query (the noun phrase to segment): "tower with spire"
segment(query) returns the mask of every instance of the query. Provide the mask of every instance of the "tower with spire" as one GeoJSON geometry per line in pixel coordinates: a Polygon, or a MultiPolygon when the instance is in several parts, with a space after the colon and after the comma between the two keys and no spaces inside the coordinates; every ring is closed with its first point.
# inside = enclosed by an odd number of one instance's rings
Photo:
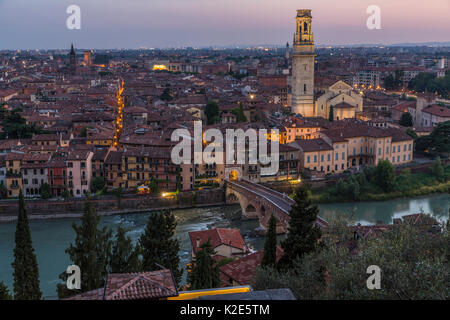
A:
{"type": "Polygon", "coordinates": [[[285,57],[287,61],[289,60],[290,56],[290,51],[289,42],[287,42],[286,46],[286,50],[285,57]]]}
{"type": "Polygon", "coordinates": [[[310,117],[315,115],[314,90],[314,63],[315,59],[314,40],[311,23],[312,21],[311,10],[307,9],[300,10],[297,10],[296,23],[296,31],[294,35],[292,61],[292,77],[291,81],[292,85],[292,112],[299,114],[305,117],[310,117]]]}
{"type": "Polygon", "coordinates": [[[77,63],[76,59],[76,55],[73,44],[72,42],[71,46],[71,50],[69,55],[70,61],[70,62],[69,66],[72,74],[75,74],[76,72],[77,63]]]}

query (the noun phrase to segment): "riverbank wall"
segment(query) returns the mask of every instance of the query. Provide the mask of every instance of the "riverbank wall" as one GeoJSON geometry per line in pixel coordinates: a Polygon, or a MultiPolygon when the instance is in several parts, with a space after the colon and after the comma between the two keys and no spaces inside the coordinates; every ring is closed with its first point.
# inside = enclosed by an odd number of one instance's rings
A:
{"type": "MultiPolygon", "coordinates": [[[[124,195],[120,202],[120,206],[116,197],[112,196],[107,196],[93,197],[92,201],[99,215],[108,215],[156,211],[164,209],[183,209],[197,207],[202,207],[220,205],[225,205],[225,194],[222,188],[185,192],[180,192],[179,194],[167,197],[153,196],[148,196],[124,195]]],[[[25,204],[29,219],[40,219],[69,218],[80,217],[83,213],[83,207],[85,202],[85,198],[74,198],[66,200],[25,200],[25,204]]],[[[2,200],[0,203],[0,222],[14,221],[17,217],[18,211],[18,200],[2,200]]]]}

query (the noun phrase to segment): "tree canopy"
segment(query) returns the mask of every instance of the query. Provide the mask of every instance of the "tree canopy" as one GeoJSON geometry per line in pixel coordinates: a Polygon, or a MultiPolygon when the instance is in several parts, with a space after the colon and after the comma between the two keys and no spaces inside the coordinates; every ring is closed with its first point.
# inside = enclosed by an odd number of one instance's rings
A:
{"type": "Polygon", "coordinates": [[[190,285],[189,289],[192,290],[215,288],[220,286],[220,282],[219,271],[218,267],[215,263],[214,259],[212,258],[216,253],[212,247],[209,240],[202,244],[199,251],[196,254],[196,256],[193,262],[194,266],[192,270],[188,276],[188,281],[190,285]]]}
{"type": "Polygon", "coordinates": [[[219,113],[219,107],[217,102],[212,100],[208,102],[205,108],[205,114],[207,118],[207,124],[210,125],[216,123],[220,120],[219,113]]]}
{"type": "Polygon", "coordinates": [[[261,264],[262,267],[269,266],[273,267],[276,266],[277,261],[276,260],[276,247],[277,243],[276,234],[276,220],[274,216],[272,215],[269,220],[269,224],[267,232],[265,238],[264,249],[264,253],[263,258],[261,264]]]}
{"type": "Polygon", "coordinates": [[[433,130],[430,135],[417,138],[416,142],[416,150],[424,152],[426,149],[429,153],[437,155],[440,154],[450,153],[450,121],[446,121],[438,124],[433,130]]]}
{"type": "Polygon", "coordinates": [[[405,127],[412,127],[413,125],[413,120],[412,115],[408,112],[406,112],[402,114],[399,124],[405,127]]]}
{"type": "MultiPolygon", "coordinates": [[[[80,225],[73,223],[72,226],[76,234],[75,241],[65,250],[73,264],[79,266],[81,271],[81,290],[68,291],[65,284],[58,284],[58,296],[61,298],[69,295],[92,290],[102,287],[108,271],[108,262],[111,255],[111,249],[112,243],[111,241],[112,231],[105,227],[99,228],[100,217],[98,216],[89,195],[84,205],[84,211],[80,225]]],[[[59,277],[64,281],[67,279],[67,275],[64,271],[59,277]]]]}
{"type": "Polygon", "coordinates": [[[177,223],[174,215],[168,210],[163,210],[165,211],[150,214],[144,234],[141,235],[139,242],[141,248],[143,260],[143,271],[154,271],[159,270],[163,267],[172,270],[177,284],[181,282],[182,270],[179,266],[179,242],[174,236],[177,223]]]}
{"type": "Polygon", "coordinates": [[[32,242],[31,234],[22,190],[19,191],[19,209],[18,218],[16,226],[15,238],[14,259],[12,266],[14,270],[14,298],[18,300],[40,300],[42,295],[40,288],[38,265],[32,242]]]}
{"type": "Polygon", "coordinates": [[[450,94],[450,72],[447,71],[445,76],[438,79],[434,73],[426,73],[424,72],[420,73],[413,79],[409,83],[409,88],[418,92],[423,92],[436,93],[440,95],[445,98],[448,98],[450,94]]]}
{"type": "Polygon", "coordinates": [[[313,252],[317,249],[318,242],[321,237],[321,231],[319,227],[315,225],[316,220],[319,212],[317,205],[313,205],[308,193],[309,191],[306,186],[302,185],[296,189],[296,192],[294,198],[295,204],[293,205],[289,214],[290,218],[288,234],[285,240],[280,243],[284,251],[283,255],[280,259],[279,264],[281,268],[287,268],[291,267],[293,261],[298,258],[302,258],[306,254],[313,252]]]}
{"type": "Polygon", "coordinates": [[[14,111],[7,112],[6,116],[1,123],[3,127],[2,132],[0,132],[0,139],[4,139],[6,138],[10,139],[27,138],[31,138],[33,134],[38,134],[44,132],[39,128],[37,128],[34,124],[30,125],[26,124],[26,120],[21,116],[18,110],[12,110],[14,111]]]}
{"type": "Polygon", "coordinates": [[[423,215],[422,220],[424,224],[413,224],[406,221],[400,224],[391,226],[381,234],[363,239],[355,239],[351,224],[347,219],[339,218],[329,219],[329,227],[325,235],[325,245],[323,250],[313,252],[293,261],[293,268],[287,271],[270,268],[258,268],[252,287],[256,290],[262,290],[280,288],[290,288],[297,299],[348,299],[359,300],[364,299],[437,300],[448,300],[450,296],[449,286],[450,272],[450,259],[448,245],[450,239],[449,226],[442,224],[433,226],[433,218],[423,215]],[[372,265],[380,266],[381,272],[381,290],[368,290],[367,285],[368,276],[367,268],[372,265]],[[348,248],[355,248],[358,254],[352,254],[348,248]]]}

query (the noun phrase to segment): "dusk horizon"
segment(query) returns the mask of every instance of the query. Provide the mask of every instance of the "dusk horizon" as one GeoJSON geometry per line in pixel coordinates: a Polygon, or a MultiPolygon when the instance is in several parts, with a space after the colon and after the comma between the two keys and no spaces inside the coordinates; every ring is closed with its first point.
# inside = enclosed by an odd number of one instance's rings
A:
{"type": "Polygon", "coordinates": [[[432,8],[419,0],[401,0],[394,3],[384,0],[375,3],[365,0],[358,1],[352,0],[346,1],[345,6],[335,7],[331,1],[305,1],[301,3],[291,0],[287,0],[280,4],[272,0],[263,1],[245,0],[238,3],[232,0],[213,3],[203,0],[193,0],[187,4],[179,0],[163,1],[157,0],[150,3],[138,0],[129,1],[125,4],[100,0],[93,4],[85,0],[77,1],[81,11],[81,30],[69,30],[66,26],[66,20],[70,15],[65,10],[74,3],[64,0],[56,4],[49,0],[40,0],[35,3],[30,3],[26,0],[0,0],[0,18],[6,27],[1,30],[12,31],[1,35],[0,50],[66,48],[68,43],[72,42],[79,48],[109,49],[114,48],[161,48],[233,46],[248,45],[281,45],[292,41],[292,29],[291,22],[295,15],[295,11],[300,7],[312,9],[313,14],[316,45],[354,45],[441,42],[449,42],[450,23],[446,16],[450,9],[450,0],[432,0],[435,4],[432,8]],[[366,12],[367,7],[373,4],[379,5],[381,12],[381,29],[369,30],[365,24],[369,16],[366,12]]]}

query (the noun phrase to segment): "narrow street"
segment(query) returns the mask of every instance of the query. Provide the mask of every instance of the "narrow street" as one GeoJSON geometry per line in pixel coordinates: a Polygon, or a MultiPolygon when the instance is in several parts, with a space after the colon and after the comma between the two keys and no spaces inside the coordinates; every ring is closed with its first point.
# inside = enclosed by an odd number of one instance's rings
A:
{"type": "Polygon", "coordinates": [[[124,86],[124,82],[122,81],[119,87],[119,89],[117,93],[117,100],[118,110],[115,122],[115,132],[113,142],[113,146],[116,147],[119,145],[119,141],[122,133],[123,127],[123,115],[124,103],[123,94],[124,86]]]}

